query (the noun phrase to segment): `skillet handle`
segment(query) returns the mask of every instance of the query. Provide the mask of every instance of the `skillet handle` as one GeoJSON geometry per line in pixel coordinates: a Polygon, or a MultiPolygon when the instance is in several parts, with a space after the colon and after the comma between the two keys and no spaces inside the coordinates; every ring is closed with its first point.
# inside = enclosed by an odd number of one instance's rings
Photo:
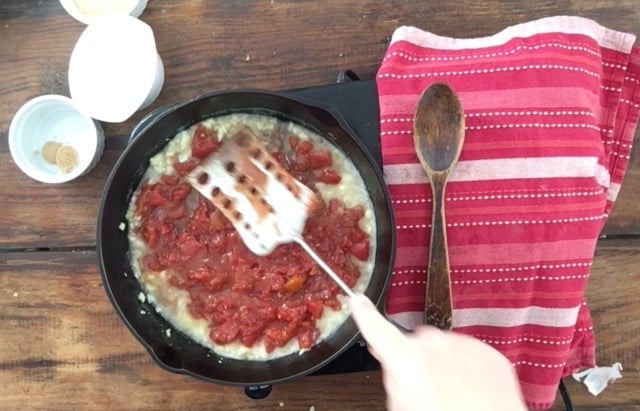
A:
{"type": "Polygon", "coordinates": [[[397,328],[404,334],[412,334],[414,330],[408,329],[397,323],[391,320],[387,317],[385,316],[389,322],[397,328]]]}
{"type": "Polygon", "coordinates": [[[336,81],[336,83],[343,83],[351,81],[358,81],[360,80],[359,76],[352,70],[348,69],[347,70],[341,71],[338,75],[336,81]]]}
{"type": "Polygon", "coordinates": [[[386,320],[394,326],[400,331],[404,334],[409,334],[413,333],[413,330],[406,328],[403,326],[390,319],[383,302],[384,298],[380,300],[383,301],[378,303],[383,305],[382,306],[378,306],[379,312],[384,316],[386,320]]]}

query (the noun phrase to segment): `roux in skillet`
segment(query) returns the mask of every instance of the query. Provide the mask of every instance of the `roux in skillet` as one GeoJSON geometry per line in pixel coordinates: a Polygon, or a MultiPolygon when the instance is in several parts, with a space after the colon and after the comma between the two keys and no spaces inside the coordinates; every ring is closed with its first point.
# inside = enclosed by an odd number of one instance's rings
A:
{"type": "Polygon", "coordinates": [[[268,150],[289,173],[318,193],[325,205],[309,217],[303,234],[304,238],[350,287],[363,292],[370,279],[375,251],[375,227],[372,205],[361,177],[347,157],[318,135],[303,127],[267,116],[248,114],[232,114],[209,119],[177,134],[164,149],[150,160],[150,165],[132,199],[128,213],[130,250],[134,272],[157,310],[177,328],[196,341],[227,357],[265,360],[308,349],[334,332],[348,316],[347,306],[339,288],[296,243],[280,245],[268,256],[256,256],[248,250],[231,224],[217,209],[188,185],[184,178],[204,157],[218,149],[220,139],[230,136],[242,127],[248,127],[264,140],[268,150]]]}

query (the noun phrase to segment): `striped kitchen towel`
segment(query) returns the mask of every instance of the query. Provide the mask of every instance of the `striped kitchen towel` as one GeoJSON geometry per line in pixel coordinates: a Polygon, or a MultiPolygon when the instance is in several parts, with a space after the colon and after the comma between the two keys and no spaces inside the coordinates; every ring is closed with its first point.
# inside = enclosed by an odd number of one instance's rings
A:
{"type": "Polygon", "coordinates": [[[465,112],[466,138],[460,160],[451,176],[445,202],[452,281],[454,329],[491,344],[511,360],[518,373],[525,398],[530,408],[545,409],[553,404],[560,379],[575,370],[595,365],[594,342],[590,314],[583,299],[597,240],[622,183],[640,110],[640,51],[634,47],[635,35],[610,30],[589,19],[561,15],[512,26],[493,36],[473,39],[444,38],[413,27],[397,28],[376,77],[380,102],[381,141],[384,175],[390,191],[397,225],[397,256],[387,300],[387,310],[391,318],[409,328],[422,323],[431,214],[431,195],[426,176],[414,152],[412,120],[419,95],[433,82],[446,82],[457,92],[465,112]]]}

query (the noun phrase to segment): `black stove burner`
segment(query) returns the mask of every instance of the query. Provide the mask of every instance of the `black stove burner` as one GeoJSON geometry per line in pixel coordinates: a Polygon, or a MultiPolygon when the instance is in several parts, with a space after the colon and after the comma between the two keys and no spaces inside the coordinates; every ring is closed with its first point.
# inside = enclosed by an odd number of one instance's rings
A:
{"type": "MultiPolygon", "coordinates": [[[[286,90],[285,92],[313,103],[331,106],[340,113],[371,154],[377,165],[381,168],[381,159],[379,137],[379,111],[377,90],[375,80],[359,80],[356,74],[348,70],[338,74],[337,83],[300,89],[286,90]]],[[[364,340],[359,340],[330,363],[309,375],[325,375],[367,371],[379,369],[379,363],[370,354],[364,340]]],[[[133,141],[139,134],[142,129],[159,116],[171,109],[173,105],[158,108],[147,115],[133,128],[129,138],[129,142],[133,141]]],[[[250,386],[245,388],[245,392],[250,398],[257,399],[265,398],[272,390],[271,384],[262,386],[250,386]]]]}

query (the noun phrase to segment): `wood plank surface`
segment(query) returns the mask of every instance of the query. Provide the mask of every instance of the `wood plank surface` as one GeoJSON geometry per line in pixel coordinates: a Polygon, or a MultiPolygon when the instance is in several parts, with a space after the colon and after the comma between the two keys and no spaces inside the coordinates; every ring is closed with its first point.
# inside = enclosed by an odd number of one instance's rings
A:
{"type": "MultiPolygon", "coordinates": [[[[379,372],[307,377],[275,386],[266,400],[249,400],[240,388],[215,385],[165,371],[155,364],[120,320],[107,298],[97,268],[95,251],[80,252],[40,252],[0,253],[0,403],[2,409],[41,409],[58,410],[81,409],[117,409],[140,410],[175,409],[292,409],[307,410],[313,405],[316,410],[363,410],[384,409],[384,395],[379,372]]],[[[586,297],[595,319],[599,365],[608,365],[618,361],[624,365],[623,377],[598,397],[590,396],[584,387],[569,378],[566,382],[577,410],[630,410],[640,403],[640,357],[637,350],[640,345],[640,301],[637,297],[640,274],[636,268],[640,256],[640,239],[628,240],[600,240],[586,297]]],[[[559,400],[553,410],[562,410],[559,400]]]]}
{"type": "MultiPolygon", "coordinates": [[[[35,96],[48,93],[68,95],[67,70],[72,47],[85,26],[68,16],[57,0],[9,0],[0,2],[0,410],[100,410],[104,409],[149,410],[165,409],[296,410],[377,410],[386,408],[380,372],[307,377],[276,386],[266,400],[249,400],[240,388],[216,385],[165,371],[156,365],[119,319],[104,292],[97,266],[95,232],[101,192],[108,176],[125,147],[130,131],[145,115],[156,108],[185,101],[211,91],[242,88],[289,89],[332,83],[341,70],[352,69],[364,79],[373,79],[396,26],[414,25],[444,36],[464,38],[490,35],[508,26],[541,17],[568,14],[592,18],[611,29],[640,32],[640,8],[637,0],[510,1],[338,0],[151,0],[141,18],[153,28],[165,69],[165,84],[157,101],[122,124],[103,124],[106,136],[105,154],[95,169],[72,183],[50,186],[31,180],[20,172],[10,156],[7,139],[10,120],[20,105],[35,96]]],[[[636,291],[640,285],[640,148],[635,145],[624,185],[599,243],[586,296],[593,314],[600,366],[619,361],[624,365],[623,377],[597,398],[590,395],[583,386],[568,378],[566,382],[577,410],[640,410],[640,302],[636,291]]],[[[558,398],[553,410],[563,409],[558,398]]]]}
{"type": "MultiPolygon", "coordinates": [[[[84,26],[67,15],[56,0],[4,1],[0,6],[0,134],[0,248],[17,249],[28,247],[74,247],[95,245],[95,226],[102,188],[110,171],[124,148],[130,130],[145,114],[158,107],[188,100],[206,92],[239,88],[285,89],[332,83],[341,70],[353,69],[363,78],[373,79],[393,30],[400,25],[415,25],[445,36],[468,37],[489,35],[507,26],[550,15],[571,14],[594,18],[602,24],[620,30],[632,32],[640,27],[640,11],[636,0],[563,2],[549,1],[465,1],[451,2],[399,1],[269,1],[151,1],[141,18],[154,29],[159,52],[165,64],[165,85],[157,101],[122,124],[105,124],[106,148],[101,163],[87,175],[71,183],[52,186],[32,181],[18,170],[10,156],[6,137],[11,118],[20,105],[36,95],[51,93],[68,95],[67,70],[70,53],[84,26]]],[[[605,231],[609,234],[637,234],[640,230],[640,184],[625,184],[605,231]]],[[[640,166],[636,146],[627,180],[640,181],[640,166]]]]}

